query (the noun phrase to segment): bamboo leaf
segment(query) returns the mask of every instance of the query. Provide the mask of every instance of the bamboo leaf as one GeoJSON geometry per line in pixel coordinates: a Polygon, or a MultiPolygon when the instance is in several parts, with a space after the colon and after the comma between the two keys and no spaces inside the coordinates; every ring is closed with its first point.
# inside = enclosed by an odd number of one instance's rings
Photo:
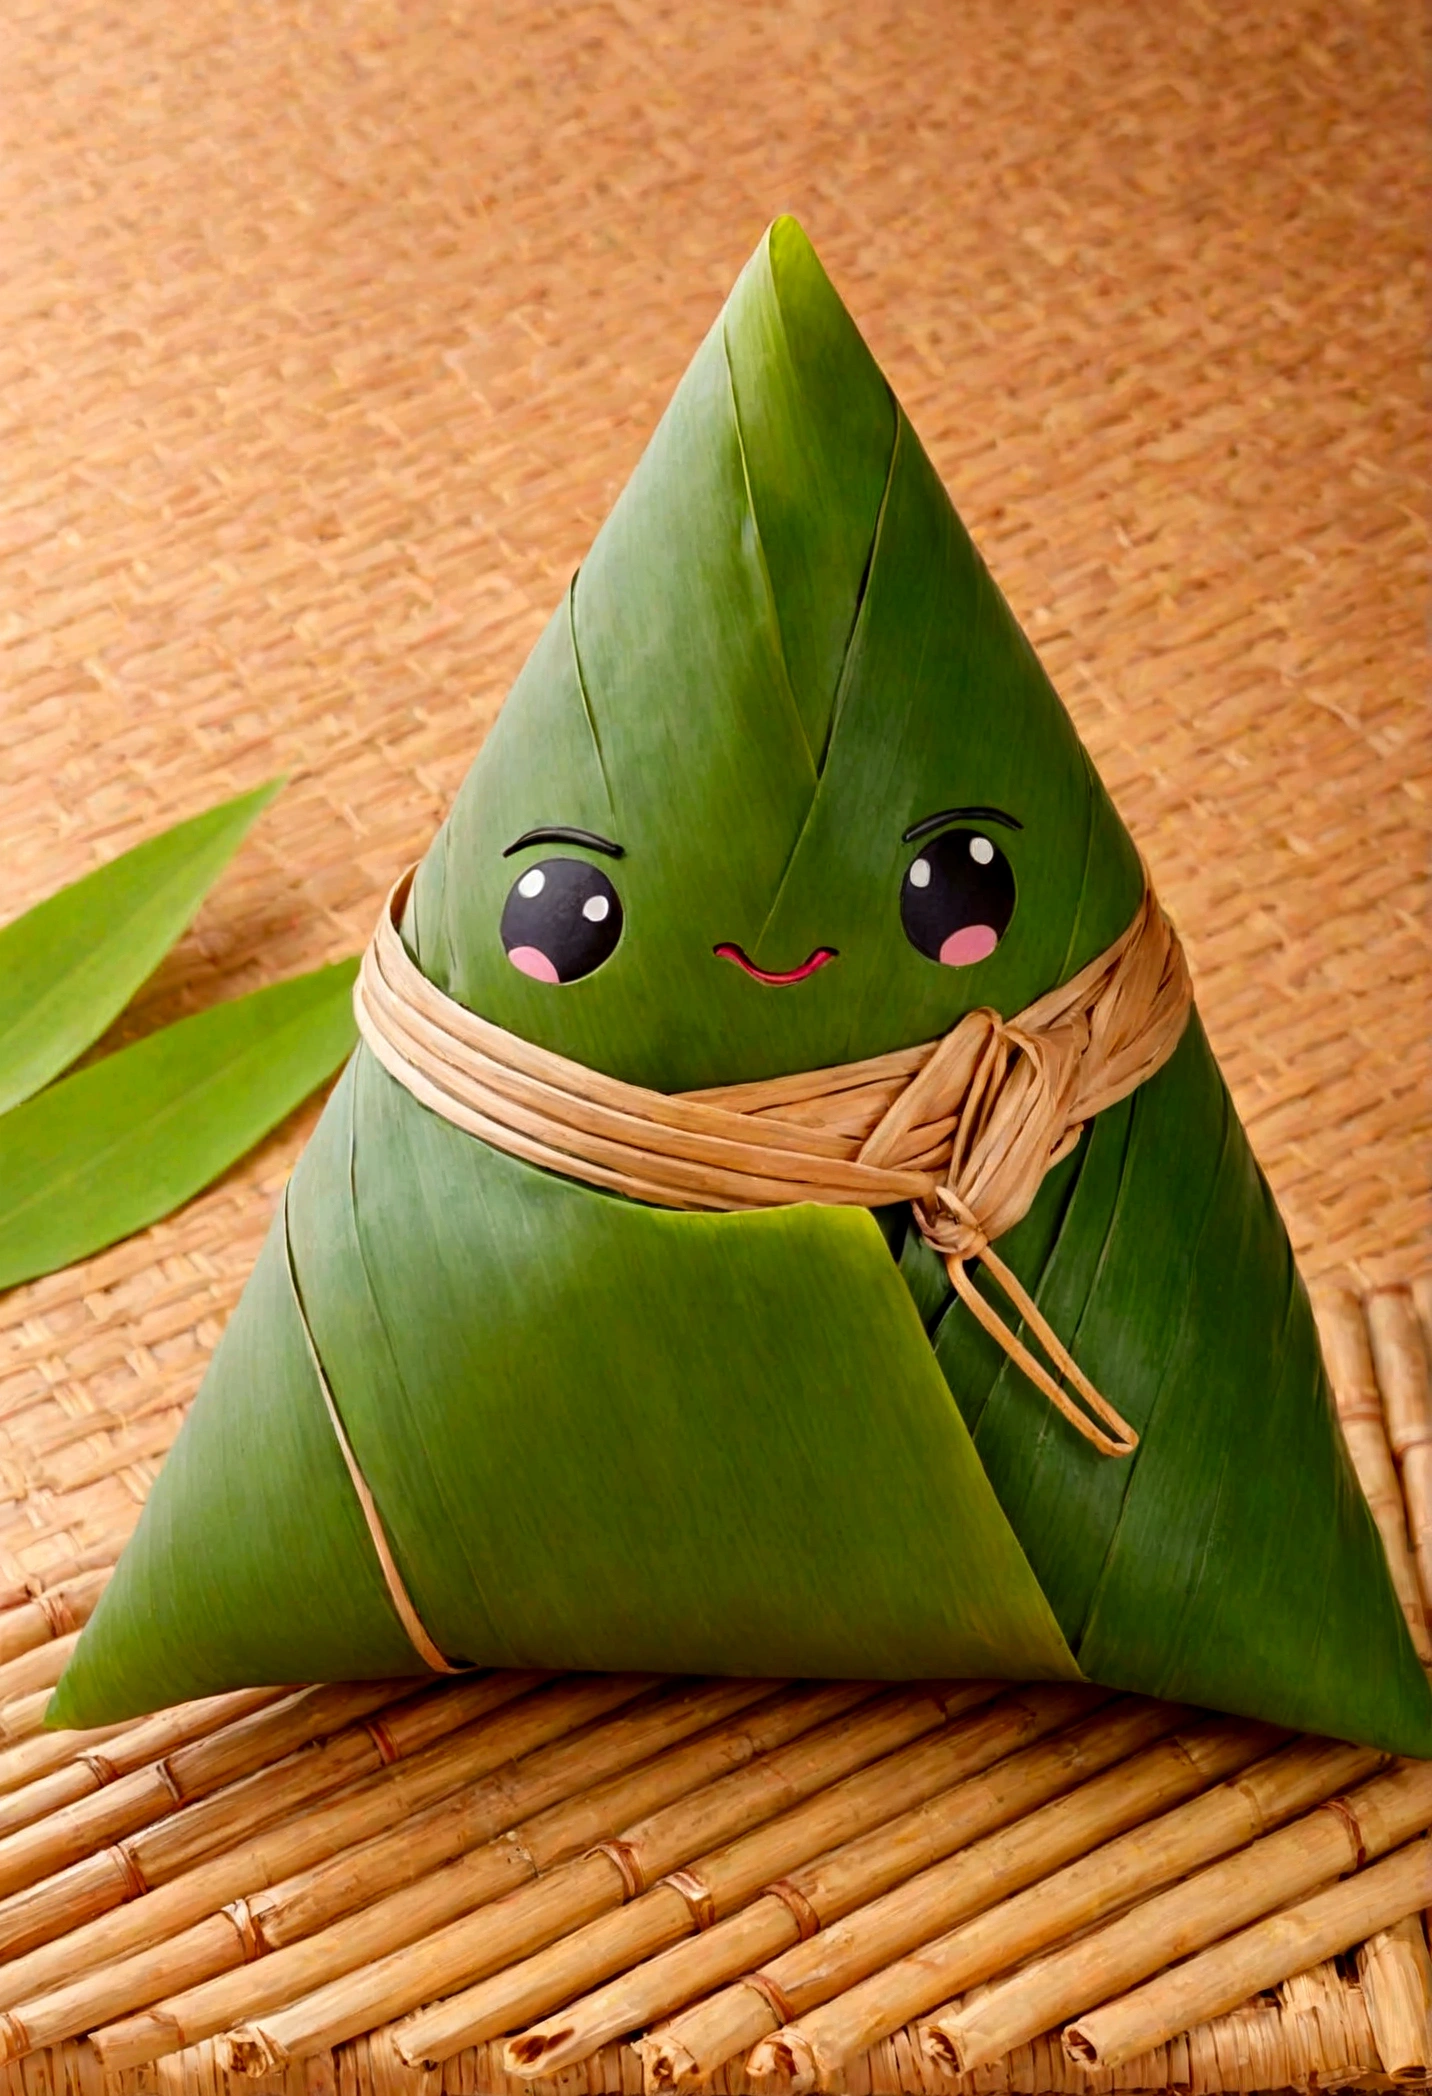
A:
{"type": "Polygon", "coordinates": [[[50,1087],[0,1119],[0,1288],[72,1263],[163,1217],[208,1185],[329,1076],[351,1050],[355,1036],[350,997],[357,962],[347,960],[225,1003],[169,1026],[50,1087]]]}
{"type": "Polygon", "coordinates": [[[235,1390],[261,1395],[264,1405],[262,1460],[256,1454],[253,1417],[246,1403],[210,1406],[199,1438],[182,1433],[157,1482],[174,1497],[203,1500],[203,1478],[187,1469],[192,1459],[231,1481],[237,1513],[213,1518],[180,1577],[186,1588],[197,1577],[205,1589],[179,1640],[148,1630],[134,1594],[161,1596],[177,1568],[163,1524],[144,1523],[123,1558],[128,1595],[106,1610],[79,1666],[67,1669],[46,1715],[51,1726],[72,1728],[87,1707],[133,1711],[208,1693],[214,1681],[234,1671],[271,1668],[284,1680],[402,1677],[419,1669],[388,1598],[359,1507],[322,1403],[301,1325],[280,1234],[270,1231],[221,1344],[235,1390]],[[263,1566],[271,1583],[268,1604],[245,1618],[232,1599],[253,1592],[246,1582],[263,1566]],[[299,1502],[257,1487],[283,1479],[302,1483],[299,1502]]]}
{"type": "Polygon", "coordinates": [[[0,1113],[38,1092],[97,1040],[189,924],[203,899],[255,821],[284,784],[280,778],[170,828],[70,884],[0,930],[0,1113]]]}
{"type": "MultiPolygon", "coordinates": [[[[946,1678],[1008,1669],[1018,1677],[1078,1678],[1070,1654],[982,1471],[879,1230],[864,1211],[796,1207],[757,1215],[682,1216],[603,1196],[476,1143],[419,1105],[360,1049],[292,1179],[287,1213],[297,1282],[316,1348],[420,1615],[443,1651],[476,1664],[706,1672],[946,1678]]],[[[354,1506],[334,1519],[340,1465],[273,1238],[150,1499],[144,1522],[66,1674],[61,1706],[69,1723],[136,1710],[255,1671],[398,1671],[380,1598],[351,1572],[354,1506]],[[215,1507],[243,1504],[243,1522],[216,1522],[215,1507]]]]}

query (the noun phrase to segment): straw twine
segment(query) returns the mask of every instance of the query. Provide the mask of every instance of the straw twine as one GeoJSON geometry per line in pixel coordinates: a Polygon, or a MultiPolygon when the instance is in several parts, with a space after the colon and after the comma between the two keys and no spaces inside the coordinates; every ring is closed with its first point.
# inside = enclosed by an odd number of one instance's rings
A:
{"type": "Polygon", "coordinates": [[[1032,1382],[1090,1443],[1108,1456],[1132,1453],[1139,1438],[1084,1374],[992,1244],[1026,1213],[1050,1167],[1071,1153],[1091,1116],[1126,1096],[1167,1062],[1185,1028],[1193,996],[1181,945],[1148,884],[1130,925],[1103,953],[1008,1022],[988,1007],[971,1011],[941,1040],[816,1072],[674,1095],[634,1086],[532,1044],[459,1005],[425,977],[408,955],[396,926],[412,879],[411,868],[392,889],[365,956],[353,998],[360,1031],[385,1070],[448,1122],[527,1161],[652,1204],[686,1210],[747,1210],[800,1202],[875,1207],[907,1200],[923,1237],[940,1253],[960,1298],[1032,1382]],[[1082,1411],[973,1285],[967,1267],[981,1259],[1088,1411],[1082,1411]]]}

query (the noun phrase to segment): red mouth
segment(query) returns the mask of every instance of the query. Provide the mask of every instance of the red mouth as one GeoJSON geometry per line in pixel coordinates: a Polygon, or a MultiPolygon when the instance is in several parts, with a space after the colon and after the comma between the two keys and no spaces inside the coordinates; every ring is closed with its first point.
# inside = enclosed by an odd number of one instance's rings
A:
{"type": "Polygon", "coordinates": [[[798,967],[789,971],[770,971],[760,968],[750,960],[739,946],[733,943],[720,943],[713,950],[716,955],[731,960],[757,981],[767,985],[784,986],[805,980],[828,962],[838,957],[837,950],[819,947],[798,967]]]}

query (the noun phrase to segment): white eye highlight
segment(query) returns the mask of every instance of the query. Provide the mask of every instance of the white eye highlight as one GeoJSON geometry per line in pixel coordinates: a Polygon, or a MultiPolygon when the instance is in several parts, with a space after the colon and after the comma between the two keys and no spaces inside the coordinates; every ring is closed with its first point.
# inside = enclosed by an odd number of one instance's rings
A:
{"type": "Polygon", "coordinates": [[[582,916],[592,923],[602,923],[610,914],[610,902],[608,897],[602,894],[595,894],[587,899],[582,906],[582,916]]]}
{"type": "Polygon", "coordinates": [[[908,878],[911,886],[921,890],[929,886],[932,876],[930,864],[924,857],[917,857],[909,869],[908,878]]]}
{"type": "Polygon", "coordinates": [[[523,874],[517,883],[517,892],[526,899],[532,899],[541,893],[546,884],[546,877],[541,867],[533,867],[523,874]]]}
{"type": "Polygon", "coordinates": [[[994,857],[995,847],[989,839],[980,835],[972,835],[969,842],[969,855],[977,864],[986,865],[991,863],[994,857]]]}

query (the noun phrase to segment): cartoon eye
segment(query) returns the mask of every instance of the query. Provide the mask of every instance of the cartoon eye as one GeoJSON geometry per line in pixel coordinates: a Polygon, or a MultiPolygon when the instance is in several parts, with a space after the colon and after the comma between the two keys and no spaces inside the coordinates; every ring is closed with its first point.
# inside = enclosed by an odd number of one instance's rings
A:
{"type": "Polygon", "coordinates": [[[624,915],[619,895],[604,872],[584,860],[556,856],[526,868],[506,896],[499,932],[509,961],[523,973],[543,983],[566,984],[591,974],[609,958],[620,938],[624,915]]]}
{"type": "Polygon", "coordinates": [[[907,938],[927,959],[958,968],[982,961],[992,954],[1010,921],[1015,903],[1015,881],[1008,859],[985,833],[965,829],[950,829],[923,843],[907,870],[901,889],[901,918],[907,938]]]}

